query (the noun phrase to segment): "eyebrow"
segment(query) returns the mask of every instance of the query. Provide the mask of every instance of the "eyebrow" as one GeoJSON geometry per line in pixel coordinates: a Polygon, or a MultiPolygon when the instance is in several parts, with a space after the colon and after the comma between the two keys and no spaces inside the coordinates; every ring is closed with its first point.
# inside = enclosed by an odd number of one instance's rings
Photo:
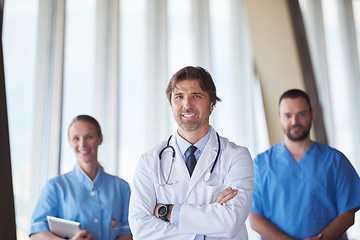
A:
{"type": "MultiPolygon", "coordinates": [[[[301,110],[301,111],[294,113],[295,114],[304,113],[308,112],[308,110],[301,110]]],[[[283,114],[293,114],[292,112],[283,112],[283,114]]]]}
{"type": "MultiPolygon", "coordinates": [[[[189,94],[194,95],[202,95],[202,96],[205,94],[198,92],[193,92],[189,94]]],[[[184,95],[184,93],[180,92],[179,93],[175,93],[173,94],[174,96],[179,95],[184,95]]]]}

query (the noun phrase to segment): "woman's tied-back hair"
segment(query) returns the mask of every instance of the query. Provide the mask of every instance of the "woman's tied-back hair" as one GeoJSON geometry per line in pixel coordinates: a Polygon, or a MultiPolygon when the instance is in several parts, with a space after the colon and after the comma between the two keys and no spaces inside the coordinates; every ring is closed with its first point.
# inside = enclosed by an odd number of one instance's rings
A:
{"type": "Polygon", "coordinates": [[[208,93],[210,101],[215,106],[216,102],[221,100],[216,94],[216,88],[212,78],[209,72],[204,69],[205,68],[199,67],[188,66],[183,68],[174,74],[170,80],[167,87],[166,92],[167,97],[170,104],[171,104],[171,101],[172,93],[176,87],[176,84],[181,81],[185,80],[194,79],[199,81],[199,86],[200,84],[201,89],[208,93]]]}
{"type": "Polygon", "coordinates": [[[91,124],[96,127],[96,131],[98,134],[98,136],[101,136],[102,134],[100,125],[96,119],[88,115],[78,115],[73,119],[68,128],[69,129],[75,122],[79,122],[82,121],[87,122],[91,124]]]}

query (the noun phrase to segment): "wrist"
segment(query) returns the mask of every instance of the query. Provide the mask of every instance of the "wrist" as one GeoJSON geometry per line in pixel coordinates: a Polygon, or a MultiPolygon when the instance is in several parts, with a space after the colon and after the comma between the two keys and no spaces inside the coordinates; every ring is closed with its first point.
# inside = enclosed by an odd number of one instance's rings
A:
{"type": "Polygon", "coordinates": [[[174,206],[172,203],[168,208],[169,210],[167,215],[166,216],[167,220],[170,221],[171,220],[171,216],[172,210],[174,206]]]}
{"type": "Polygon", "coordinates": [[[171,213],[171,212],[173,205],[171,204],[161,204],[159,208],[157,210],[157,214],[156,214],[158,218],[163,220],[166,221],[170,221],[171,213]]]}

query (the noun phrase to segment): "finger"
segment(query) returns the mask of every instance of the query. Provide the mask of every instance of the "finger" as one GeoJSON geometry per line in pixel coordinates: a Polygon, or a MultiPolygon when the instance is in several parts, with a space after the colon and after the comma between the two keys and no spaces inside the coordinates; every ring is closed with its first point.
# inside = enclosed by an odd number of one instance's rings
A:
{"type": "Polygon", "coordinates": [[[85,239],[88,240],[94,240],[94,239],[90,233],[89,232],[85,239]]]}
{"type": "Polygon", "coordinates": [[[223,198],[229,194],[233,193],[232,192],[232,188],[231,187],[227,187],[229,188],[224,189],[217,197],[215,201],[215,203],[219,203],[221,200],[223,198]]]}
{"type": "Polygon", "coordinates": [[[318,234],[318,235],[311,237],[306,238],[305,240],[318,240],[322,238],[322,234],[318,234]]]}
{"type": "Polygon", "coordinates": [[[234,189],[227,189],[227,190],[222,192],[222,193],[217,200],[218,200],[217,203],[222,203],[224,202],[224,198],[226,202],[226,199],[231,198],[232,198],[234,193],[234,189]]]}
{"type": "Polygon", "coordinates": [[[82,239],[86,236],[87,232],[87,230],[81,230],[80,232],[76,234],[73,238],[70,238],[73,240],[82,239]]]}
{"type": "Polygon", "coordinates": [[[237,194],[237,190],[235,189],[233,190],[232,191],[232,192],[223,198],[221,199],[219,203],[221,204],[226,203],[236,196],[237,194]]]}
{"type": "Polygon", "coordinates": [[[228,189],[227,190],[222,192],[221,198],[218,199],[218,203],[222,204],[223,203],[234,197],[234,193],[236,195],[234,192],[234,190],[237,194],[237,190],[235,189],[230,188],[228,189]]]}
{"type": "Polygon", "coordinates": [[[216,202],[221,203],[222,200],[223,202],[223,199],[230,195],[230,196],[233,195],[233,191],[235,191],[230,187],[226,189],[220,193],[217,200],[219,200],[216,202]]]}

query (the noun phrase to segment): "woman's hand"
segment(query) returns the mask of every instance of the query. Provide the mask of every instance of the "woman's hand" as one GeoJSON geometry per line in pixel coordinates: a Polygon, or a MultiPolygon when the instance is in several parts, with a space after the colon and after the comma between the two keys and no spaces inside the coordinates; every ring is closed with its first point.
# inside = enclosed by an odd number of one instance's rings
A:
{"type": "Polygon", "coordinates": [[[78,233],[72,238],[70,239],[73,240],[94,240],[94,239],[88,230],[83,230],[78,233]]]}

